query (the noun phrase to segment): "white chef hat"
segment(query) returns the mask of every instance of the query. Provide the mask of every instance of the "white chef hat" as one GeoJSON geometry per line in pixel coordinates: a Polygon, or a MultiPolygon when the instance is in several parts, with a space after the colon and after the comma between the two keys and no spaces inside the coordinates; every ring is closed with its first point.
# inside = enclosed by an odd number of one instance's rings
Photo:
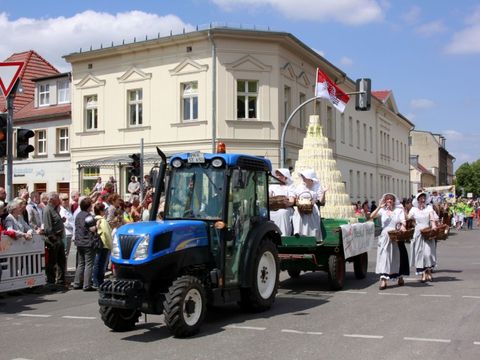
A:
{"type": "Polygon", "coordinates": [[[313,180],[315,182],[319,182],[316,173],[314,169],[305,169],[299,172],[299,174],[300,178],[302,176],[307,179],[313,180]]]}
{"type": "Polygon", "coordinates": [[[277,173],[277,172],[281,174],[285,177],[290,180],[291,178],[291,174],[289,169],[285,168],[279,168],[275,170],[275,173],[277,173]]]}

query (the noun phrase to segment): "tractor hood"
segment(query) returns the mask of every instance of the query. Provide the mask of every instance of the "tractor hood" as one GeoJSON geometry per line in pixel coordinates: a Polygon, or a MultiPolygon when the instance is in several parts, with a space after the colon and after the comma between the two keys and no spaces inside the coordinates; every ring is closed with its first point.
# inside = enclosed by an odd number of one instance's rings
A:
{"type": "Polygon", "coordinates": [[[114,238],[114,244],[112,252],[112,262],[119,264],[138,264],[145,263],[163,256],[194,247],[208,246],[208,240],[207,225],[205,222],[196,220],[168,220],[164,221],[159,221],[139,222],[127,224],[120,227],[117,231],[114,238]]]}

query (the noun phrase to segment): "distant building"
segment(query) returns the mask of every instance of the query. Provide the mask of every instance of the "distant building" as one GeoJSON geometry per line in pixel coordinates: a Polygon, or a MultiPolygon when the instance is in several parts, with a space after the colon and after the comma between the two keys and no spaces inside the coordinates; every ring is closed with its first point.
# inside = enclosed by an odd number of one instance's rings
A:
{"type": "MultiPolygon", "coordinates": [[[[34,51],[30,51],[14,54],[4,61],[20,61],[26,63],[20,76],[22,82],[23,92],[16,95],[14,100],[13,173],[13,197],[17,196],[19,189],[26,188],[30,191],[36,191],[43,192],[47,191],[70,192],[70,136],[71,114],[70,89],[70,73],[61,73],[47,61],[34,51]],[[16,128],[32,129],[36,135],[29,142],[35,149],[30,155],[28,159],[16,159],[16,128]]],[[[4,99],[0,97],[0,109],[6,108],[4,99]]],[[[2,186],[5,186],[5,174],[1,174],[2,186]]]]}
{"type": "Polygon", "coordinates": [[[410,172],[411,190],[411,194],[416,194],[420,190],[425,188],[430,187],[436,186],[436,176],[422,165],[418,161],[418,155],[410,155],[410,172]]]}
{"type": "Polygon", "coordinates": [[[418,157],[418,162],[431,172],[436,178],[434,186],[441,186],[452,185],[454,176],[453,171],[453,161],[456,159],[446,150],[446,140],[442,135],[433,133],[428,131],[415,130],[411,132],[411,136],[410,155],[418,157]]]}

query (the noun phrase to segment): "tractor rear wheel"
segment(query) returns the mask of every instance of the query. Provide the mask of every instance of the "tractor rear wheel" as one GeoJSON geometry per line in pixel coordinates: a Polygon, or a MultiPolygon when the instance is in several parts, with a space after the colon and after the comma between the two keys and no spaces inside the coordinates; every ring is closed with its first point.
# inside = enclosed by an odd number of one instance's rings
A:
{"type": "Polygon", "coordinates": [[[343,255],[338,254],[328,256],[328,276],[329,284],[332,290],[340,290],[344,287],[345,273],[345,260],[343,255]]]}
{"type": "Polygon", "coordinates": [[[253,264],[253,280],[252,287],[241,289],[241,298],[240,305],[244,308],[248,310],[257,312],[266,310],[270,308],[274,302],[279,283],[279,265],[278,252],[276,247],[270,239],[264,238],[257,248],[253,264]]]}
{"type": "Polygon", "coordinates": [[[135,325],[138,322],[141,312],[135,309],[123,309],[105,306],[101,306],[99,310],[102,319],[105,325],[111,329],[115,331],[120,332],[129,331],[134,329],[135,325]]]}
{"type": "Polygon", "coordinates": [[[201,281],[195,276],[186,275],[176,279],[170,287],[164,301],[164,312],[165,322],[168,328],[175,337],[187,337],[193,335],[198,332],[206,314],[206,295],[204,287],[201,281]]]}

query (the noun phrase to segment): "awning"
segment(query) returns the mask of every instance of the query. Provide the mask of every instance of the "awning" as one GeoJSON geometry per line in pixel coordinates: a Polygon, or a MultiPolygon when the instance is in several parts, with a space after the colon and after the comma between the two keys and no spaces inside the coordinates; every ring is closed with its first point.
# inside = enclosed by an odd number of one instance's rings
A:
{"type": "MultiPolygon", "coordinates": [[[[116,156],[103,157],[94,159],[78,161],[76,164],[78,168],[99,167],[104,168],[112,168],[122,166],[128,166],[133,160],[127,155],[114,155],[116,156]]],[[[143,160],[144,165],[159,165],[161,159],[157,153],[145,153],[143,160]]],[[[168,159],[172,154],[166,154],[168,159]]]]}

